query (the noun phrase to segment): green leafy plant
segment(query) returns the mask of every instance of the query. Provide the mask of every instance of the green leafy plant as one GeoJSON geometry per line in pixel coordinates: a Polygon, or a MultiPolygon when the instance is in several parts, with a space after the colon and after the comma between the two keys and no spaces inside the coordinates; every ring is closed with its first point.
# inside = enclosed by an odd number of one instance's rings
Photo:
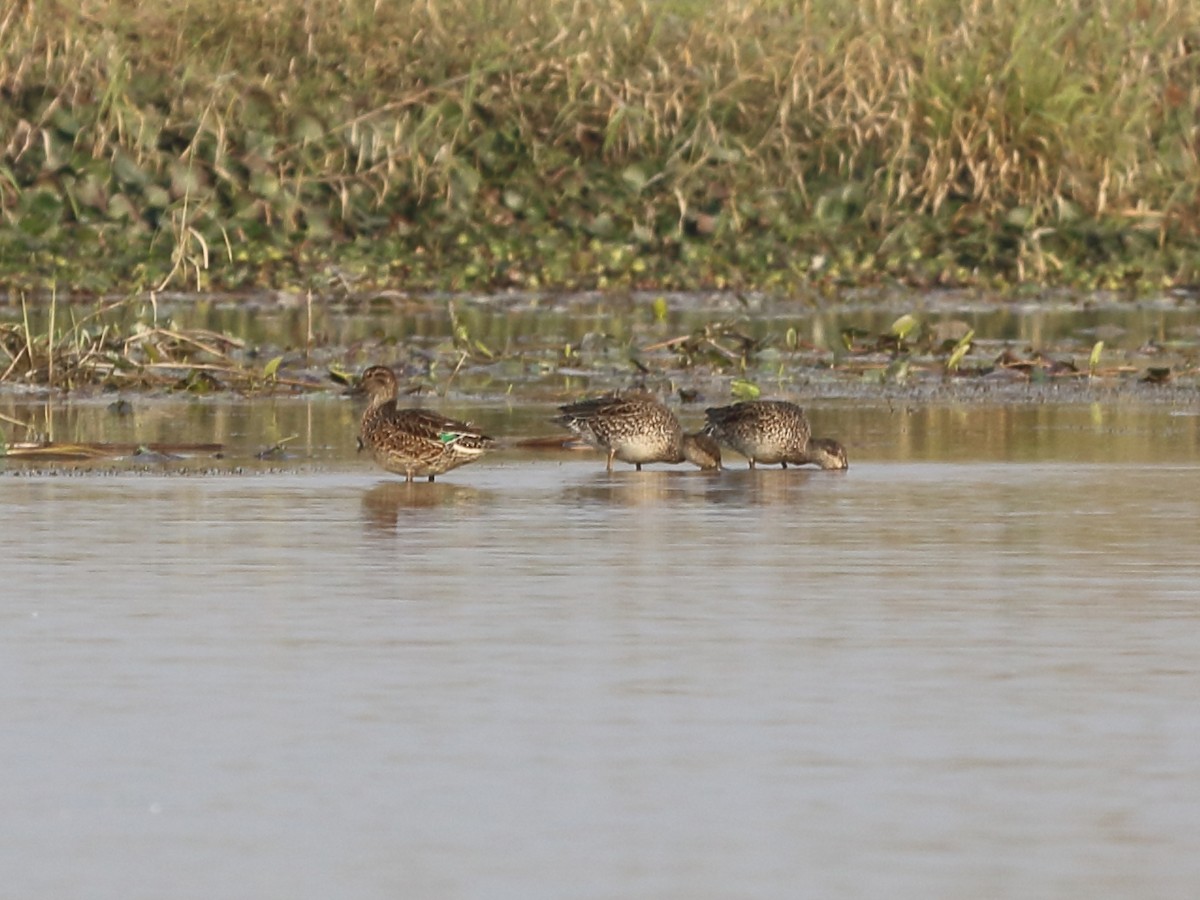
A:
{"type": "Polygon", "coordinates": [[[898,279],[922,286],[1050,281],[1133,290],[1200,277],[1193,110],[1200,106],[1200,64],[1186,36],[1200,31],[1200,9],[1193,4],[1099,0],[1082,12],[1074,0],[955,5],[929,0],[898,4],[736,2],[563,4],[556,2],[310,0],[306,3],[166,0],[155,4],[18,3],[0,17],[0,213],[0,283],[39,288],[56,276],[64,289],[309,287],[313,273],[335,265],[351,284],[459,290],[550,287],[820,290],[898,279]]]}

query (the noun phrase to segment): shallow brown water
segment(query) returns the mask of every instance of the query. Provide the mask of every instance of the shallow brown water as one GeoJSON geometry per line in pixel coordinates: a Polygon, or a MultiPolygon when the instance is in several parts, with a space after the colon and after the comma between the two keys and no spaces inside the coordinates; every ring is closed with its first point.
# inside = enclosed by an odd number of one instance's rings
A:
{"type": "MultiPolygon", "coordinates": [[[[1200,417],[1185,405],[821,406],[812,410],[818,429],[845,439],[853,465],[847,473],[732,469],[716,477],[682,468],[608,474],[595,454],[506,452],[429,484],[404,485],[353,454],[354,406],[330,397],[260,403],[137,401],[129,417],[93,404],[0,407],[68,440],[222,440],[225,459],[153,464],[118,462],[0,478],[0,541],[5,554],[0,659],[4,812],[0,816],[0,859],[13,897],[286,897],[1189,896],[1200,877],[1193,836],[1200,831],[1200,712],[1200,565],[1195,554],[1200,417]],[[261,462],[252,454],[293,433],[289,459],[261,462]]],[[[506,438],[551,432],[549,409],[455,408],[506,438]]]]}
{"type": "MultiPolygon", "coordinates": [[[[1195,462],[1200,456],[1200,393],[1176,392],[1155,403],[1117,393],[1089,402],[1058,403],[1031,387],[993,401],[985,396],[931,402],[899,395],[884,399],[866,392],[861,400],[835,398],[807,403],[815,434],[838,437],[849,449],[851,461],[1078,461],[1158,464],[1195,462]]],[[[222,459],[192,454],[181,469],[262,469],[255,455],[282,443],[281,452],[267,459],[268,467],[299,470],[355,468],[370,472],[369,462],[353,450],[362,404],[332,393],[323,396],[267,398],[243,402],[222,396],[182,401],[172,397],[130,396],[126,413],[115,412],[108,400],[32,399],[0,394],[0,415],[26,423],[25,429],[4,425],[11,441],[44,437],[61,442],[104,442],[123,444],[214,442],[224,445],[222,459]]],[[[461,399],[413,398],[405,402],[428,405],[474,423],[509,444],[534,436],[567,435],[552,422],[554,405],[513,398],[482,403],[461,399]]],[[[702,425],[705,402],[674,406],[686,429],[702,425]]],[[[511,448],[489,458],[489,465],[499,465],[530,457],[511,448]]],[[[446,477],[453,483],[478,481],[476,466],[446,477]]],[[[130,458],[117,467],[168,471],[130,458]]],[[[8,461],[10,470],[21,471],[19,463],[8,461]]]]}

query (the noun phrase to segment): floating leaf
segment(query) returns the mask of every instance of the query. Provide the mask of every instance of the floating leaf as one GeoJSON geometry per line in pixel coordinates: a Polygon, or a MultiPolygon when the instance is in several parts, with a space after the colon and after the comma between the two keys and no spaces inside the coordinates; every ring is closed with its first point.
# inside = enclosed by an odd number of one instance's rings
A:
{"type": "Polygon", "coordinates": [[[304,144],[319,141],[325,134],[327,130],[324,124],[317,116],[303,112],[293,120],[290,131],[292,140],[298,143],[304,144]]]}
{"type": "Polygon", "coordinates": [[[744,401],[755,400],[759,398],[761,394],[761,390],[758,385],[753,382],[742,379],[734,379],[731,384],[731,393],[736,399],[744,401]]]}
{"type": "Polygon", "coordinates": [[[174,160],[168,164],[168,174],[172,196],[178,199],[186,195],[194,197],[203,193],[209,184],[209,180],[202,168],[189,162],[174,160]]]}
{"type": "Polygon", "coordinates": [[[304,233],[309,240],[321,240],[329,238],[334,232],[328,216],[318,209],[313,208],[304,210],[304,233]]]}
{"type": "Polygon", "coordinates": [[[124,194],[119,193],[113,195],[108,199],[107,210],[107,216],[112,221],[128,221],[137,218],[138,214],[131,200],[124,194]]]}
{"type": "Polygon", "coordinates": [[[338,384],[345,386],[351,386],[355,384],[357,380],[354,376],[338,366],[330,366],[327,369],[327,373],[331,380],[338,384]]]}
{"type": "Polygon", "coordinates": [[[460,195],[460,202],[474,196],[479,191],[483,178],[479,171],[465,164],[457,165],[452,169],[450,177],[456,192],[460,195]]]}
{"type": "Polygon", "coordinates": [[[68,107],[65,105],[56,107],[50,119],[56,129],[68,138],[74,139],[81,129],[81,125],[78,119],[68,107]]]}
{"type": "Polygon", "coordinates": [[[284,358],[282,355],[273,358],[264,366],[263,373],[264,379],[273,381],[277,379],[277,372],[284,358]]]}
{"type": "Polygon", "coordinates": [[[638,165],[629,165],[622,172],[622,180],[635,192],[640,192],[647,182],[647,178],[643,170],[638,165]]]}
{"type": "Polygon", "coordinates": [[[794,327],[789,327],[785,335],[785,343],[788,350],[793,352],[797,349],[798,343],[798,333],[794,327]]]}
{"type": "Polygon", "coordinates": [[[652,306],[656,322],[663,322],[667,319],[668,305],[665,297],[661,295],[654,299],[652,306]]]}
{"type": "Polygon", "coordinates": [[[526,204],[526,200],[523,194],[511,188],[507,188],[502,195],[502,201],[507,208],[515,212],[522,210],[526,204]]]}
{"type": "Polygon", "coordinates": [[[1029,226],[1033,219],[1033,213],[1028,207],[1016,207],[1009,210],[1005,217],[1005,224],[1021,229],[1025,229],[1029,226]]]}
{"type": "Polygon", "coordinates": [[[1089,375],[1094,375],[1099,364],[1104,345],[1104,340],[1096,342],[1093,347],[1089,359],[1089,375]]]}
{"type": "Polygon", "coordinates": [[[145,206],[149,208],[162,210],[167,208],[171,202],[171,198],[169,192],[160,185],[152,184],[147,186],[143,193],[143,198],[145,206]]]}
{"type": "Polygon", "coordinates": [[[74,182],[71,186],[70,190],[75,203],[92,211],[104,212],[107,208],[107,192],[105,180],[95,175],[88,173],[74,182]]]}
{"type": "Polygon", "coordinates": [[[142,187],[149,181],[149,177],[129,155],[118,150],[113,154],[112,171],[118,181],[127,186],[142,187]]]}
{"type": "Polygon", "coordinates": [[[268,199],[273,199],[280,194],[280,183],[275,173],[271,171],[254,171],[250,173],[249,182],[250,191],[256,196],[268,199]]]}
{"type": "Polygon", "coordinates": [[[23,214],[18,221],[19,228],[25,233],[33,235],[44,235],[60,223],[63,214],[64,202],[58,194],[48,188],[36,188],[23,196],[23,214]]]}
{"type": "Polygon", "coordinates": [[[615,228],[615,223],[613,218],[608,212],[601,212],[584,225],[589,234],[598,237],[606,237],[612,234],[615,228]]]}

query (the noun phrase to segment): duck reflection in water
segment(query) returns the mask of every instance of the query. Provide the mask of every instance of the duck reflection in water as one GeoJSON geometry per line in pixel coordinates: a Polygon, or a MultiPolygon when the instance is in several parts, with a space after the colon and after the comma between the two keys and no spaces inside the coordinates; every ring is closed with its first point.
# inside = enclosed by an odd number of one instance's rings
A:
{"type": "Polygon", "coordinates": [[[726,471],[719,484],[719,490],[714,489],[708,493],[708,500],[714,504],[741,507],[783,505],[802,508],[808,496],[815,491],[826,491],[837,486],[837,481],[830,481],[817,470],[809,469],[793,469],[786,472],[776,469],[739,469],[726,471]]]}
{"type": "Polygon", "coordinates": [[[722,481],[709,477],[709,471],[647,470],[638,474],[633,472],[603,473],[597,475],[586,483],[565,484],[562,493],[564,501],[572,503],[595,503],[631,507],[665,505],[705,501],[711,487],[718,487],[722,481]]]}
{"type": "Polygon", "coordinates": [[[431,486],[410,482],[388,481],[379,484],[364,493],[361,502],[363,522],[369,529],[390,532],[398,528],[401,517],[420,516],[424,510],[459,507],[464,508],[476,507],[488,502],[492,492],[467,486],[437,482],[431,486]]]}

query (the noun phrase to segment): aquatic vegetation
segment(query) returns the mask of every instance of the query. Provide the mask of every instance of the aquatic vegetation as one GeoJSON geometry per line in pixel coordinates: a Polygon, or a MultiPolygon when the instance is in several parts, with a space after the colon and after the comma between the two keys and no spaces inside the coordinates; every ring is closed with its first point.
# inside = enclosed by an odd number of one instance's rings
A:
{"type": "Polygon", "coordinates": [[[1089,357],[1088,369],[1089,377],[1094,377],[1096,376],[1104,346],[1104,341],[1096,341],[1089,357]]]}
{"type": "Polygon", "coordinates": [[[302,290],[625,288],[756,288],[822,298],[849,284],[898,280],[921,286],[1047,281],[1130,290],[1196,280],[1200,245],[1194,199],[1200,188],[1193,131],[1200,102],[1199,7],[1179,2],[1026,0],[1005,4],[890,3],[810,0],[800,3],[517,0],[500,5],[472,0],[310,0],[306,3],[163,0],[153,4],[16,2],[0,13],[0,285],[38,288],[51,281],[87,291],[275,287],[302,290]]]}
{"type": "Polygon", "coordinates": [[[956,342],[951,348],[945,363],[945,369],[947,373],[952,373],[958,371],[960,365],[966,354],[970,352],[975,332],[974,329],[968,329],[965,335],[956,342]]]}
{"type": "Polygon", "coordinates": [[[60,306],[53,294],[46,315],[33,315],[23,297],[21,321],[0,323],[0,383],[20,383],[69,389],[81,387],[124,388],[164,388],[198,394],[234,389],[243,391],[308,390],[324,386],[312,379],[294,378],[279,374],[283,357],[276,357],[260,368],[243,338],[202,328],[179,328],[158,319],[155,297],[97,302],[90,311],[82,312],[77,304],[60,306]]]}
{"type": "Polygon", "coordinates": [[[749,304],[721,295],[672,295],[664,315],[662,296],[609,292],[580,295],[411,296],[381,305],[372,298],[212,298],[147,294],[112,301],[52,295],[40,303],[0,304],[0,386],[48,387],[79,392],[147,390],[205,396],[223,393],[274,394],[332,390],[354,384],[356,370],[383,359],[398,373],[404,393],[542,400],[556,405],[585,393],[641,388],[693,404],[724,397],[743,400],[845,389],[860,391],[887,388],[1087,377],[1097,385],[1136,384],[1149,369],[1168,369],[1175,384],[1195,382],[1200,355],[1197,304],[1113,305],[1099,314],[1087,303],[1045,314],[1009,304],[935,310],[936,296],[892,295],[885,307],[799,313],[788,301],[759,297],[749,304]]]}
{"type": "Polygon", "coordinates": [[[736,319],[709,323],[691,333],[653,343],[643,348],[643,352],[652,352],[663,349],[670,349],[676,354],[680,367],[689,368],[704,364],[722,368],[731,366],[738,370],[743,370],[754,362],[755,353],[761,348],[761,341],[743,332],[744,320],[736,319]]]}

